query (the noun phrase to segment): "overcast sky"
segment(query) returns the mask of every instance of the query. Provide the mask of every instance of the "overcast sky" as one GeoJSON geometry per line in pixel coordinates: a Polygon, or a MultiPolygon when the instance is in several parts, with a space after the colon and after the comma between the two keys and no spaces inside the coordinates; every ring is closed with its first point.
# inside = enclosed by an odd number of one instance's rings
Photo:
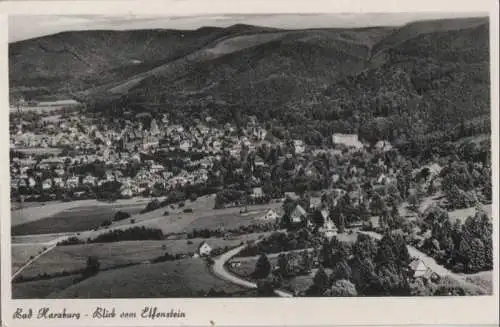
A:
{"type": "Polygon", "coordinates": [[[359,14],[309,14],[305,15],[295,14],[273,15],[269,14],[247,15],[226,15],[186,16],[169,17],[165,16],[139,16],[135,17],[117,16],[76,15],[58,16],[51,15],[9,16],[9,43],[22,40],[65,31],[104,29],[122,30],[160,28],[171,29],[195,29],[206,26],[226,27],[238,23],[283,28],[305,28],[338,27],[392,26],[399,25],[418,20],[445,18],[487,16],[483,13],[441,13],[437,13],[359,14]]]}

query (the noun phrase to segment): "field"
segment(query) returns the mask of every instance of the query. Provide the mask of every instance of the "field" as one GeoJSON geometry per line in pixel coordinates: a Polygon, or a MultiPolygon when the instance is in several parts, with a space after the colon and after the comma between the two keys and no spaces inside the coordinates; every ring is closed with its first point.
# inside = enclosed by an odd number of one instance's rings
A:
{"type": "Polygon", "coordinates": [[[23,209],[19,209],[19,203],[11,203],[11,225],[14,226],[46,218],[71,209],[100,206],[117,208],[117,209],[126,211],[128,207],[139,207],[144,208],[149,200],[146,198],[132,198],[134,199],[121,200],[111,203],[94,200],[82,200],[67,202],[63,202],[57,201],[44,203],[36,202],[23,203],[23,209]]]}
{"type": "MultiPolygon", "coordinates": [[[[448,212],[451,219],[454,220],[460,220],[463,224],[467,218],[475,215],[476,211],[475,207],[470,207],[472,208],[461,209],[448,212]]],[[[483,208],[487,214],[491,217],[492,217],[492,205],[484,205],[483,208]]]]}
{"type": "Polygon", "coordinates": [[[148,241],[135,241],[104,243],[87,244],[64,246],[59,246],[41,257],[23,271],[21,275],[25,278],[35,277],[44,273],[51,275],[64,272],[77,271],[85,267],[88,256],[93,256],[99,259],[101,269],[105,269],[130,264],[135,264],[154,259],[168,252],[170,254],[177,254],[194,253],[201,242],[205,241],[214,249],[216,248],[237,246],[241,243],[251,239],[255,240],[263,234],[256,233],[242,236],[233,240],[226,240],[219,238],[180,240],[148,241]]]}
{"type": "Polygon", "coordinates": [[[18,152],[20,152],[27,155],[38,155],[47,154],[55,156],[59,156],[58,155],[63,152],[61,148],[56,148],[48,147],[46,148],[42,147],[39,147],[35,148],[18,148],[12,149],[18,152]]]}
{"type": "Polygon", "coordinates": [[[17,244],[12,246],[11,257],[11,265],[13,274],[21,267],[31,258],[29,257],[34,257],[41,252],[44,251],[45,246],[42,244],[17,244]]]}
{"type": "Polygon", "coordinates": [[[59,292],[52,293],[47,297],[60,299],[69,298],[153,298],[176,297],[195,297],[204,296],[211,288],[231,294],[238,293],[245,293],[244,289],[219,279],[212,275],[203,259],[185,259],[176,261],[142,265],[107,271],[90,278],[59,292]]]}
{"type": "Polygon", "coordinates": [[[12,235],[21,235],[44,234],[57,233],[76,232],[88,230],[97,227],[101,223],[106,220],[112,219],[115,213],[120,210],[126,211],[132,214],[136,213],[143,209],[145,205],[118,206],[86,206],[73,208],[56,213],[46,218],[32,221],[12,227],[12,235]]]}
{"type": "Polygon", "coordinates": [[[67,277],[62,277],[45,280],[41,280],[21,283],[12,283],[12,299],[38,299],[47,297],[50,293],[61,291],[73,284],[75,276],[65,276],[67,277]]]}

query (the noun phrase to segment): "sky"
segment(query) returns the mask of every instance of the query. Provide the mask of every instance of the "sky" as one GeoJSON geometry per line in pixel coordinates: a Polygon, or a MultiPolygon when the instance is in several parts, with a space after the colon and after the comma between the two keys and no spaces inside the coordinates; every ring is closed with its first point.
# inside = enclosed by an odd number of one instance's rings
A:
{"type": "Polygon", "coordinates": [[[104,29],[115,30],[148,29],[179,29],[184,30],[195,29],[206,26],[226,27],[231,25],[240,23],[281,28],[292,28],[296,29],[304,28],[351,27],[384,26],[394,26],[403,25],[409,22],[420,20],[445,18],[485,16],[485,13],[410,13],[342,14],[269,14],[241,15],[233,14],[190,16],[128,16],[78,15],[25,15],[9,16],[9,42],[13,42],[66,31],[85,30],[100,30],[104,29]]]}

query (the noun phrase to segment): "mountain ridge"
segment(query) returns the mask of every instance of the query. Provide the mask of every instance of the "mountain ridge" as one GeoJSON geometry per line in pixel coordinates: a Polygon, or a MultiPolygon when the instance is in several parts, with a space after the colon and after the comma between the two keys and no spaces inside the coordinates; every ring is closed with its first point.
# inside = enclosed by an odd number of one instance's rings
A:
{"type": "Polygon", "coordinates": [[[212,116],[221,121],[243,120],[252,114],[262,121],[288,127],[291,135],[304,136],[309,140],[318,140],[318,135],[327,136],[334,132],[358,133],[365,138],[413,139],[436,129],[454,128],[463,119],[486,116],[489,112],[489,26],[487,18],[414,22],[400,27],[377,27],[354,29],[277,30],[239,24],[228,28],[203,28],[188,32],[141,31],[114,33],[87,32],[87,36],[76,33],[73,39],[58,44],[52,37],[9,46],[11,94],[56,94],[75,97],[88,104],[87,109],[113,115],[125,108],[142,111],[165,111],[183,121],[212,116]],[[51,49],[67,50],[53,58],[40,50],[40,40],[42,45],[55,43],[51,49]],[[81,56],[93,65],[84,65],[74,54],[81,56]]]}

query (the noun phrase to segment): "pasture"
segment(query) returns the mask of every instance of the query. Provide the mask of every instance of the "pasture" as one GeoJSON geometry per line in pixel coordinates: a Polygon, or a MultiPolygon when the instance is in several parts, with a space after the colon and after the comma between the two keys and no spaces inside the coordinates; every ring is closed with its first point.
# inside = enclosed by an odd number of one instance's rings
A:
{"type": "Polygon", "coordinates": [[[245,241],[256,239],[263,234],[256,233],[246,235],[230,240],[218,238],[201,239],[201,238],[187,240],[141,241],[135,241],[83,244],[77,245],[59,246],[54,249],[37,260],[25,269],[21,274],[24,278],[36,277],[40,274],[44,274],[52,275],[64,272],[73,272],[85,268],[87,258],[90,256],[97,257],[100,263],[100,268],[105,270],[113,267],[140,263],[144,261],[152,260],[168,252],[170,255],[179,254],[194,253],[201,242],[205,241],[214,249],[219,248],[236,246],[245,241]]]}
{"type": "MultiPolygon", "coordinates": [[[[138,212],[143,209],[144,205],[124,205],[120,206],[104,205],[85,206],[75,207],[56,213],[48,217],[37,220],[33,220],[22,224],[13,226],[11,229],[14,236],[21,235],[60,233],[75,232],[83,231],[92,229],[98,226],[105,220],[111,220],[116,212],[121,210],[133,214],[138,212]]],[[[16,213],[22,214],[23,210],[18,210],[16,213]]]]}
{"type": "Polygon", "coordinates": [[[71,298],[137,298],[202,297],[211,289],[225,292],[229,294],[237,294],[246,293],[245,289],[222,280],[212,275],[203,259],[185,259],[182,260],[152,264],[140,265],[102,272],[75,285],[69,287],[61,291],[57,291],[49,295],[48,298],[60,299],[71,298]]]}
{"type": "MultiPolygon", "coordinates": [[[[474,207],[470,207],[472,208],[468,208],[451,211],[447,212],[452,220],[459,220],[463,223],[465,222],[468,217],[473,216],[476,214],[476,208],[474,207]]],[[[484,211],[488,214],[489,217],[492,217],[492,206],[491,204],[489,205],[484,205],[483,207],[484,211]]]]}
{"type": "Polygon", "coordinates": [[[11,255],[11,261],[12,273],[15,272],[29,261],[31,257],[34,257],[43,252],[46,247],[42,244],[16,244],[12,246],[11,255]]]}
{"type": "Polygon", "coordinates": [[[65,276],[56,278],[19,283],[12,283],[12,299],[41,299],[46,298],[50,294],[56,292],[61,291],[70,286],[74,284],[75,276],[65,276]]]}
{"type": "Polygon", "coordinates": [[[144,208],[150,199],[146,198],[134,198],[132,199],[120,200],[111,203],[94,200],[82,200],[67,202],[56,201],[50,202],[28,202],[23,204],[23,208],[21,210],[18,203],[11,203],[11,226],[15,226],[42,219],[53,216],[59,213],[73,209],[89,207],[102,206],[114,208],[118,210],[126,211],[131,208],[138,212],[144,208]]]}
{"type": "Polygon", "coordinates": [[[62,153],[63,149],[62,148],[52,147],[36,147],[32,148],[17,148],[13,149],[14,151],[22,153],[28,155],[46,155],[44,154],[50,155],[57,156],[62,153]]]}

